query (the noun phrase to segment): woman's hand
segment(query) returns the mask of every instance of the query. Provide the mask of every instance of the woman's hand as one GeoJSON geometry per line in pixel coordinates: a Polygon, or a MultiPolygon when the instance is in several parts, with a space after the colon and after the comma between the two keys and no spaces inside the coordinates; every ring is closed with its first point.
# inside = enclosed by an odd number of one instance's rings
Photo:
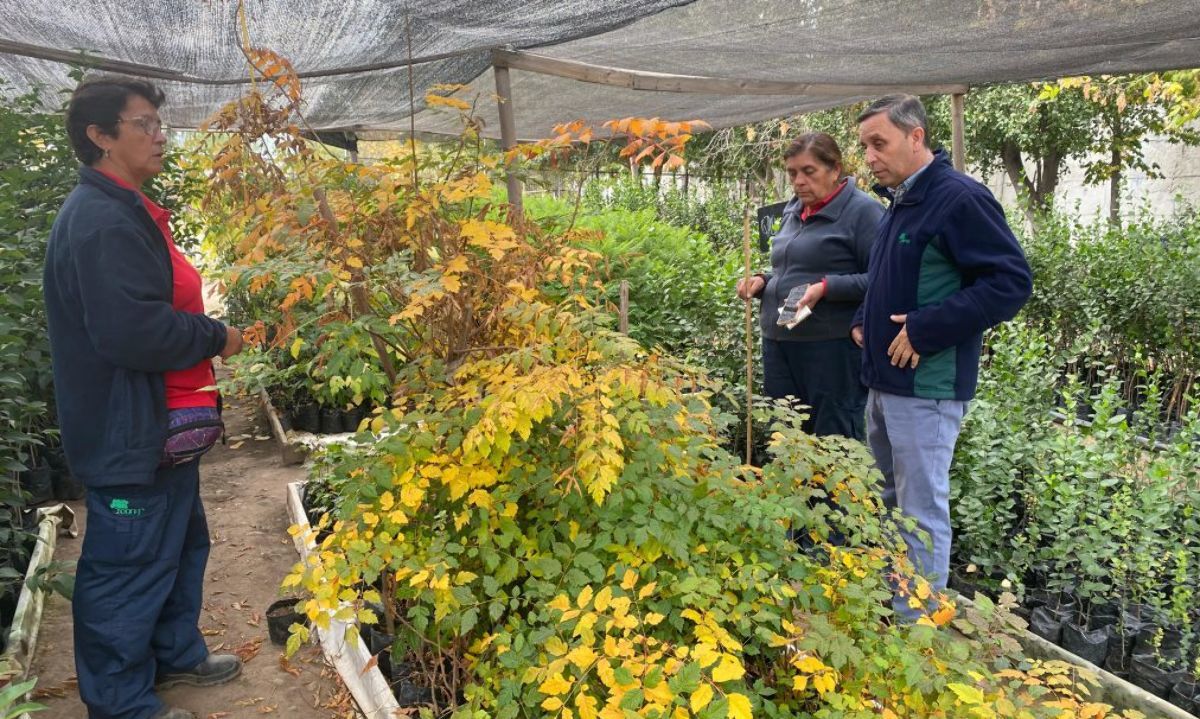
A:
{"type": "Polygon", "coordinates": [[[811,310],[825,295],[825,282],[815,282],[810,284],[804,295],[800,300],[800,304],[806,306],[811,310]]]}
{"type": "Polygon", "coordinates": [[[241,330],[233,327],[226,327],[227,334],[225,344],[219,356],[224,360],[240,352],[243,348],[243,336],[241,330]]]}
{"type": "Polygon", "coordinates": [[[739,279],[736,290],[738,297],[744,300],[748,300],[758,295],[764,288],[766,283],[762,276],[757,275],[750,277],[748,285],[745,278],[739,279]]]}

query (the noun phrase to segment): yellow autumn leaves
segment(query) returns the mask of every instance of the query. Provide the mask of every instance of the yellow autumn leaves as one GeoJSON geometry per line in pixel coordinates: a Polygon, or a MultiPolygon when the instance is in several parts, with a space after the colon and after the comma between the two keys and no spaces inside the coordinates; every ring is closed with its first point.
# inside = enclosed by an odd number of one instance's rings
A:
{"type": "Polygon", "coordinates": [[[556,612],[561,630],[543,643],[546,665],[527,669],[524,681],[535,684],[544,697],[539,707],[564,719],[624,719],[630,706],[639,706],[638,714],[683,719],[699,715],[750,719],[753,713],[750,697],[732,687],[745,678],[746,670],[735,651],[742,648],[711,615],[692,610],[684,612],[695,625],[696,644],[673,646],[645,632],[665,620],[665,616],[645,609],[644,605],[654,599],[658,586],[652,581],[637,587],[639,576],[634,569],[625,570],[619,588],[608,585],[596,590],[587,585],[573,598],[560,593],[547,606],[556,612]],[[709,705],[722,702],[724,714],[714,714],[709,705]]]}

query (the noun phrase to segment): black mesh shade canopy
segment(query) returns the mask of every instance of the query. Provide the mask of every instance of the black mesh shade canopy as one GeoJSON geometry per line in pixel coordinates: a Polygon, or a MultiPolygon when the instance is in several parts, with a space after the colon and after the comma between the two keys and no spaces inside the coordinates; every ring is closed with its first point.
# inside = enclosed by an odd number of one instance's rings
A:
{"type": "MultiPolygon", "coordinates": [[[[436,83],[466,83],[458,97],[475,102],[487,136],[500,136],[492,63],[510,64],[515,127],[518,138],[546,137],[556,123],[580,119],[593,124],[625,115],[704,120],[716,128],[829,107],[897,90],[951,92],[975,85],[1074,75],[1145,71],[1200,66],[1200,1],[1160,0],[699,0],[474,2],[434,0],[419,3],[378,0],[246,0],[244,16],[251,43],[286,56],[302,76],[306,118],[314,129],[404,131],[410,127],[410,56],[416,127],[421,132],[457,134],[461,126],[456,114],[423,105],[424,93],[436,83]]],[[[37,84],[52,92],[72,87],[64,62],[81,51],[117,70],[154,77],[169,97],[163,115],[174,128],[195,128],[222,104],[244,92],[248,69],[238,41],[243,29],[237,3],[230,0],[149,0],[139,3],[110,0],[2,0],[0,8],[0,93],[11,96],[37,84]]]]}

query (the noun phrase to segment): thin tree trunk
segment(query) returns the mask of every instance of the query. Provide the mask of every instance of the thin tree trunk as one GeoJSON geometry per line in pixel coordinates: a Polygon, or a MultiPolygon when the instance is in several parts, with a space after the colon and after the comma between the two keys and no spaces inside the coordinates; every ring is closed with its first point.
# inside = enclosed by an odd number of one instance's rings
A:
{"type": "Polygon", "coordinates": [[[1057,186],[1061,170],[1061,156],[1057,153],[1052,151],[1043,158],[1035,193],[1036,207],[1039,211],[1044,211],[1050,208],[1053,202],[1053,196],[1057,186]]]}
{"type": "Polygon", "coordinates": [[[1019,147],[1013,143],[1007,142],[1002,146],[1001,157],[1006,173],[1020,200],[1027,222],[1031,228],[1036,228],[1036,219],[1035,204],[1036,188],[1027,176],[1019,147]]]}
{"type": "Polygon", "coordinates": [[[1110,203],[1109,216],[1109,223],[1117,226],[1120,222],[1120,194],[1122,175],[1122,158],[1120,148],[1120,142],[1122,138],[1122,125],[1120,112],[1112,116],[1110,124],[1111,130],[1111,153],[1110,160],[1112,168],[1112,173],[1110,177],[1109,198],[1110,203]]]}
{"type": "MultiPolygon", "coordinates": [[[[1109,198],[1110,205],[1109,218],[1110,224],[1115,225],[1119,224],[1120,220],[1120,193],[1122,174],[1121,169],[1115,169],[1110,177],[1109,198]]],[[[1120,153],[1115,148],[1112,152],[1112,161],[1115,167],[1120,167],[1116,164],[1120,161],[1120,153]]]]}

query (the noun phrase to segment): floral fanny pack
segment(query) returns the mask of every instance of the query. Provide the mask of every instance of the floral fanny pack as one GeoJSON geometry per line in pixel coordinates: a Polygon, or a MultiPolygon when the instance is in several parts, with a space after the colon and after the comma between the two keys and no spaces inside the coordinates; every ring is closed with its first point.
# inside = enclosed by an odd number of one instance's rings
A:
{"type": "Polygon", "coordinates": [[[174,467],[195,460],[211,449],[224,435],[225,428],[222,420],[221,401],[218,397],[218,407],[197,407],[173,409],[168,411],[168,425],[162,460],[160,462],[160,468],[174,467]]]}

